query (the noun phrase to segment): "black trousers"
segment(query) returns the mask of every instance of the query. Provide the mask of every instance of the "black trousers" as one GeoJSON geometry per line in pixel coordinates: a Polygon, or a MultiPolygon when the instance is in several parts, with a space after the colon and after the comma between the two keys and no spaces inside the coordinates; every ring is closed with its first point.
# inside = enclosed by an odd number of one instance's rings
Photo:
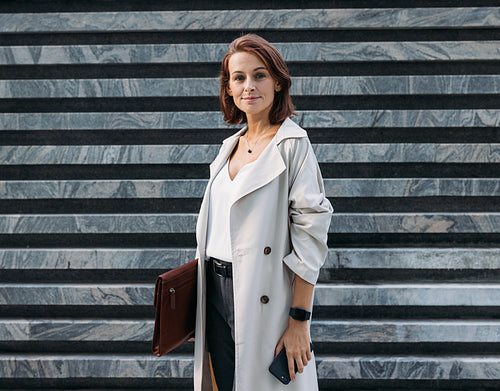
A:
{"type": "Polygon", "coordinates": [[[209,261],[206,265],[206,279],[207,287],[206,310],[207,317],[206,326],[206,330],[208,349],[211,355],[212,365],[217,385],[219,391],[232,391],[234,380],[235,356],[234,329],[234,302],[232,278],[219,275],[213,269],[209,261]]]}

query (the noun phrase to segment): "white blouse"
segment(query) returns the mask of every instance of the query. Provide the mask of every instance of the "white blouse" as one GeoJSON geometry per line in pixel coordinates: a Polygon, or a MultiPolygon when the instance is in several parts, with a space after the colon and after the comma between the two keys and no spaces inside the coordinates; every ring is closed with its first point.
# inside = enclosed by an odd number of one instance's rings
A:
{"type": "Polygon", "coordinates": [[[246,176],[250,175],[252,166],[255,161],[246,164],[242,167],[233,180],[230,179],[229,172],[229,157],[225,164],[215,177],[210,190],[207,240],[206,253],[208,257],[213,257],[228,262],[232,262],[231,244],[229,227],[230,225],[230,208],[235,192],[239,185],[239,182],[244,181],[246,176]]]}

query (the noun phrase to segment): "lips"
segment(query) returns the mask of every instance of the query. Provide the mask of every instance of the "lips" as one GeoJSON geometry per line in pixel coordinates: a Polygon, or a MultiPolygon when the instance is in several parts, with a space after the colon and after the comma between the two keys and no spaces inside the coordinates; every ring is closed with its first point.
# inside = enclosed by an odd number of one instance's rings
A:
{"type": "Polygon", "coordinates": [[[249,101],[253,101],[259,98],[257,97],[243,97],[243,100],[249,101]]]}

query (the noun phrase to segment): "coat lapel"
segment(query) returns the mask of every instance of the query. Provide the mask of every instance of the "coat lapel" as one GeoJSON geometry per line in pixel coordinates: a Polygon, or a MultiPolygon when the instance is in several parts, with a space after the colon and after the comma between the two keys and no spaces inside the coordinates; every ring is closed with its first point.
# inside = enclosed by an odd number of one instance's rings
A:
{"type": "MultiPolygon", "coordinates": [[[[248,177],[242,183],[238,182],[238,186],[232,203],[236,202],[243,197],[267,184],[282,173],[286,169],[286,165],[280,152],[278,146],[282,141],[288,138],[297,138],[306,137],[306,132],[291,120],[287,118],[278,130],[276,135],[270,143],[272,143],[263,152],[255,162],[252,168],[252,175],[248,177]]],[[[210,166],[210,179],[207,187],[210,188],[214,178],[223,166],[230,155],[237,142],[239,137],[246,131],[246,126],[235,134],[224,140],[219,154],[210,166]]]]}

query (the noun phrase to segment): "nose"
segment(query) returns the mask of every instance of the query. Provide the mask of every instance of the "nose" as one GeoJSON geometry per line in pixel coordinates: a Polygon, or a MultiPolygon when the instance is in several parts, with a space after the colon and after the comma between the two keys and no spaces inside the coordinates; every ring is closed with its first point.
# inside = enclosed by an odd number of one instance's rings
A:
{"type": "Polygon", "coordinates": [[[251,78],[248,78],[246,79],[245,90],[253,90],[254,88],[253,82],[252,82],[251,78]]]}

